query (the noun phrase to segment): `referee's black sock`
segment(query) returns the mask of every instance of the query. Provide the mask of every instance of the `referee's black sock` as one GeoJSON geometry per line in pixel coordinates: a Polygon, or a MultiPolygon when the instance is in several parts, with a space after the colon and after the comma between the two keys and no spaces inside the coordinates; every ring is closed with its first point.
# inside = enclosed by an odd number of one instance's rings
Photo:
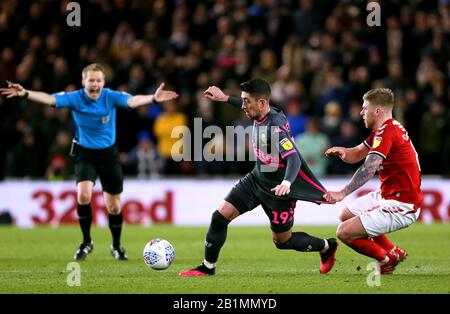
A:
{"type": "Polygon", "coordinates": [[[206,236],[205,245],[205,260],[210,263],[216,263],[219,255],[220,250],[224,243],[226,239],[227,235],[227,231],[228,225],[230,221],[223,216],[217,209],[213,214],[209,228],[206,236]]]}
{"type": "Polygon", "coordinates": [[[324,249],[325,243],[324,239],[317,238],[306,233],[302,232],[293,232],[291,238],[286,242],[281,244],[277,243],[275,244],[278,249],[291,249],[299,251],[308,252],[322,251],[324,249]]]}
{"type": "Polygon", "coordinates": [[[78,204],[77,208],[77,212],[80,226],[83,236],[83,243],[87,243],[91,242],[90,230],[92,219],[92,212],[90,204],[83,205],[79,204],[78,204]]]}
{"type": "Polygon", "coordinates": [[[113,240],[113,247],[118,248],[120,247],[120,240],[122,227],[123,221],[123,216],[121,212],[117,215],[108,214],[109,222],[109,228],[110,228],[113,240]]]}

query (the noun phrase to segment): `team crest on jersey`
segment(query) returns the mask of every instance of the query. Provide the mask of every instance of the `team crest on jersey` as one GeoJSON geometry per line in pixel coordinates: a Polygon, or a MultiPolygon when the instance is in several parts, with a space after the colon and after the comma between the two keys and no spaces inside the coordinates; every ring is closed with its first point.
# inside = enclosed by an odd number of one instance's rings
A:
{"type": "Polygon", "coordinates": [[[285,138],[280,141],[280,145],[287,151],[292,149],[293,148],[293,144],[292,143],[288,138],[285,138]]]}
{"type": "Polygon", "coordinates": [[[380,143],[381,145],[382,137],[378,137],[378,136],[374,138],[373,144],[372,148],[376,148],[379,147],[380,143]]]}
{"type": "Polygon", "coordinates": [[[108,123],[110,119],[109,115],[102,117],[102,122],[103,124],[107,124],[108,123]]]}

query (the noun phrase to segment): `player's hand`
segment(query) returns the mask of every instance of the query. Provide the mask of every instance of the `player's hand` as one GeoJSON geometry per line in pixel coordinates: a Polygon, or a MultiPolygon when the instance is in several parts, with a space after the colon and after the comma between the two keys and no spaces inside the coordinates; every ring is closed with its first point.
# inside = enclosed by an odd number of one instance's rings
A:
{"type": "Polygon", "coordinates": [[[164,90],[165,83],[161,83],[160,85],[154,94],[154,98],[156,102],[162,102],[174,99],[178,97],[178,94],[176,93],[177,92],[164,90]]]}
{"type": "Polygon", "coordinates": [[[344,192],[340,191],[333,192],[329,191],[323,195],[323,198],[328,202],[332,204],[334,204],[337,202],[342,201],[345,197],[346,196],[344,192]]]}
{"type": "Polygon", "coordinates": [[[205,97],[214,101],[221,101],[225,102],[228,100],[229,96],[225,95],[221,89],[216,86],[209,86],[209,88],[203,92],[205,97]]]}
{"type": "Polygon", "coordinates": [[[325,156],[329,157],[330,156],[337,156],[343,160],[345,160],[346,156],[346,151],[344,147],[334,147],[327,149],[325,152],[325,156]]]}
{"type": "Polygon", "coordinates": [[[290,193],[290,183],[286,181],[283,181],[283,182],[270,190],[277,196],[282,196],[290,193]]]}
{"type": "Polygon", "coordinates": [[[17,97],[21,97],[25,95],[26,91],[24,87],[23,88],[20,84],[9,82],[11,81],[6,81],[8,85],[8,87],[6,88],[0,88],[0,92],[2,95],[6,95],[7,98],[17,97]]]}

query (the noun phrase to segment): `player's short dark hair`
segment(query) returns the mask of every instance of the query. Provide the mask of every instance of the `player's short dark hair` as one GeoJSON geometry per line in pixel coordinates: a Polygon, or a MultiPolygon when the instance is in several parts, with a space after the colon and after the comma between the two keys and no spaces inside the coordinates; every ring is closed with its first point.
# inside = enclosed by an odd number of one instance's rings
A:
{"type": "Polygon", "coordinates": [[[245,92],[248,92],[252,97],[257,98],[262,98],[268,101],[270,100],[271,90],[270,86],[268,82],[262,79],[253,79],[249,81],[241,83],[240,86],[241,90],[245,92]]]}

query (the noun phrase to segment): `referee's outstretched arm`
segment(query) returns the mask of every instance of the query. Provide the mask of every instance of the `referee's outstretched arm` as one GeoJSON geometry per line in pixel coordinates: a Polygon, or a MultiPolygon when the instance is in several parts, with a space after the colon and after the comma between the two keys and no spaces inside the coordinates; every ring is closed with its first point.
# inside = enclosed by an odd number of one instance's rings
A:
{"type": "Polygon", "coordinates": [[[164,83],[161,83],[157,90],[156,91],[153,95],[137,95],[130,98],[127,103],[130,108],[135,108],[144,105],[150,104],[154,101],[158,102],[162,102],[177,98],[178,96],[177,92],[164,90],[164,83]]]}
{"type": "Polygon", "coordinates": [[[50,105],[51,106],[56,104],[56,98],[52,95],[40,91],[36,91],[26,90],[24,87],[17,83],[13,83],[7,80],[8,87],[4,88],[0,88],[0,93],[8,98],[17,97],[21,97],[39,103],[46,105],[50,105]]]}
{"type": "MultiPolygon", "coordinates": [[[[8,87],[4,88],[0,88],[0,93],[8,98],[17,97],[21,97],[39,103],[52,106],[56,104],[56,98],[52,95],[39,91],[35,91],[27,90],[20,84],[7,81],[8,87]]],[[[161,83],[155,93],[151,95],[138,95],[131,97],[128,101],[128,106],[131,108],[135,108],[144,105],[150,104],[155,101],[158,102],[162,102],[177,98],[178,96],[177,92],[164,90],[164,83],[161,83]]]]}

